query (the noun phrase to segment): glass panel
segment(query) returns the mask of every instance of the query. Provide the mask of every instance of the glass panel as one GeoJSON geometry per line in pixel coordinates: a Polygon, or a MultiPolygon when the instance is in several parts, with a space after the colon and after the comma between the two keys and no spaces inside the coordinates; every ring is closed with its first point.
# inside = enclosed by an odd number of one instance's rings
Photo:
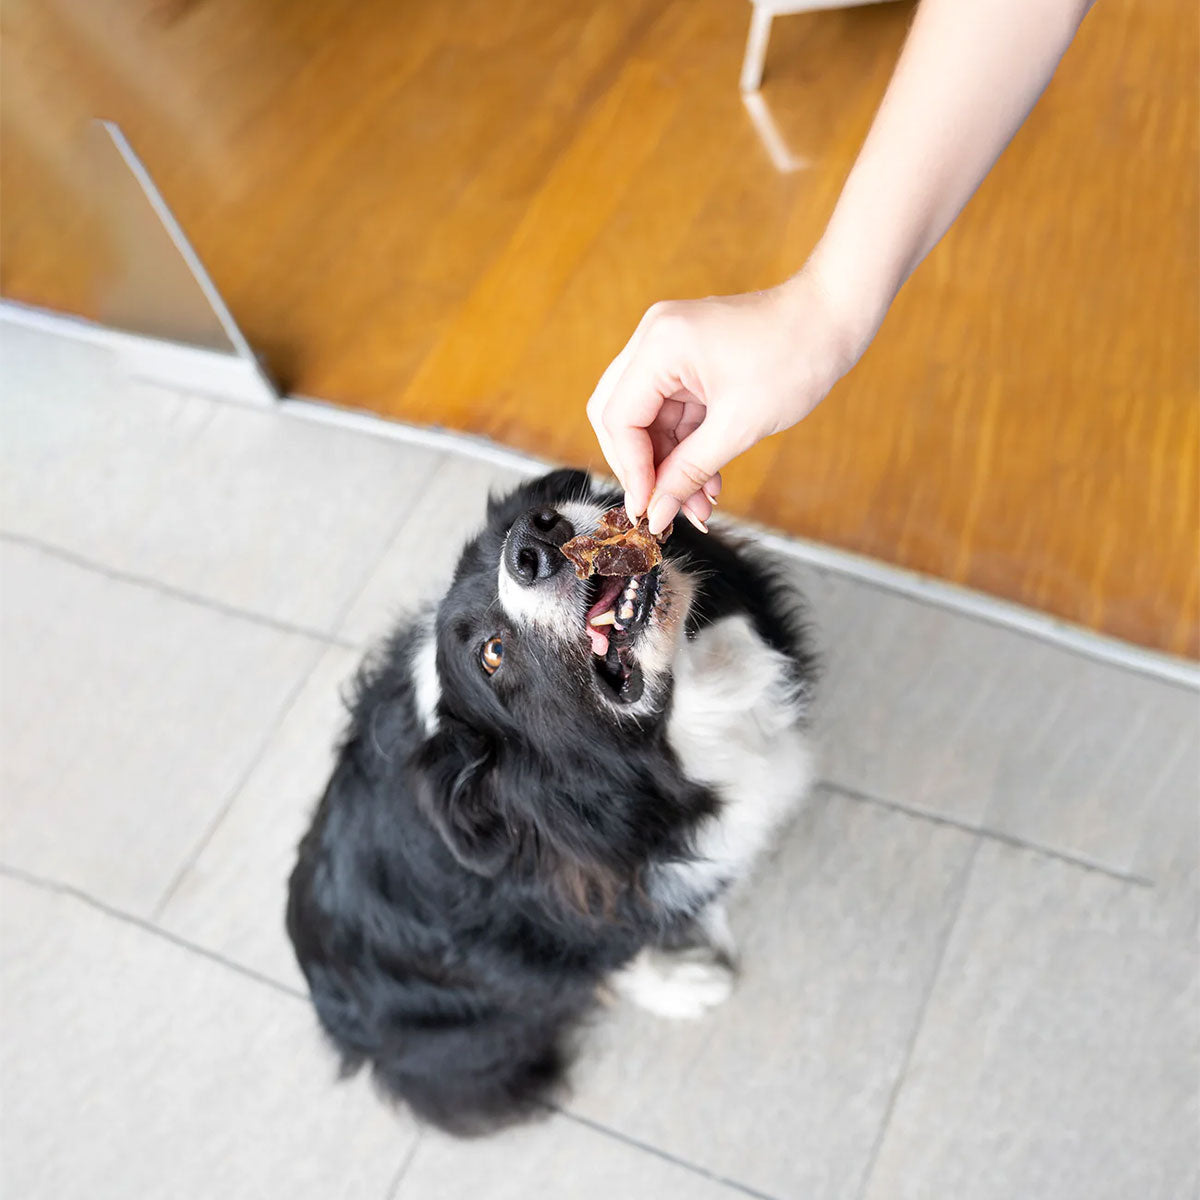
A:
{"type": "Polygon", "coordinates": [[[128,331],[235,354],[240,351],[236,330],[232,337],[184,257],[191,248],[176,243],[161,217],[174,227],[174,220],[164,208],[161,216],[154,206],[163,202],[155,189],[148,195],[142,182],[149,182],[136,158],[129,162],[123,152],[127,144],[116,128],[96,120],[86,130],[84,145],[98,226],[109,243],[110,253],[105,255],[105,269],[96,275],[96,314],[101,323],[128,331]]]}

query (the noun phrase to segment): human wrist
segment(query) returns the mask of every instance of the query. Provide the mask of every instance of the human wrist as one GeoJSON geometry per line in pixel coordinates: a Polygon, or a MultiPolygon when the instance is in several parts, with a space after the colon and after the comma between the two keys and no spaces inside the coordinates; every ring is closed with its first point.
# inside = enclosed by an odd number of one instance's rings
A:
{"type": "Polygon", "coordinates": [[[797,341],[806,346],[810,364],[822,378],[817,382],[826,390],[854,366],[871,341],[886,311],[886,304],[875,300],[870,290],[854,287],[848,277],[838,274],[835,264],[815,251],[802,269],[777,289],[788,323],[794,326],[797,341]],[[821,349],[820,361],[814,361],[811,354],[818,345],[821,349]]]}
{"type": "Polygon", "coordinates": [[[816,246],[800,273],[823,296],[844,343],[849,360],[846,369],[858,361],[878,330],[904,278],[903,272],[886,261],[886,256],[864,253],[865,247],[843,242],[832,227],[816,246]]]}

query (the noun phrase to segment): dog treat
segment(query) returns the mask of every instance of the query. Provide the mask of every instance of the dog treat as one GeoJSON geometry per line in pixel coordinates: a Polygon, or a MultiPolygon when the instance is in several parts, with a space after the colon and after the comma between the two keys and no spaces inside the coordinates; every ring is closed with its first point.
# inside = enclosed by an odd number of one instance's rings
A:
{"type": "Polygon", "coordinates": [[[661,545],[672,532],[672,525],[657,537],[649,532],[647,519],[643,517],[634,526],[623,506],[619,506],[603,513],[595,533],[577,536],[562,545],[561,550],[572,563],[579,578],[586,579],[595,574],[606,576],[635,576],[647,573],[662,561],[661,545]]]}

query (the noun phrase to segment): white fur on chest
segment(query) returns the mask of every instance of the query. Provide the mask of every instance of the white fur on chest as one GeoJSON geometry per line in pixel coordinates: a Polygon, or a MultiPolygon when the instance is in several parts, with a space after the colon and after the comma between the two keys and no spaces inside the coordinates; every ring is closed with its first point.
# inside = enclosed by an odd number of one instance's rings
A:
{"type": "Polygon", "coordinates": [[[783,821],[802,801],[813,778],[812,754],[801,726],[806,700],[788,676],[786,658],[761,641],[747,618],[736,616],[715,623],[682,648],[676,661],[674,701],[667,736],[686,776],[715,790],[721,802],[720,811],[701,825],[694,842],[696,861],[663,868],[654,887],[663,903],[682,908],[707,899],[742,877],[783,821]]]}

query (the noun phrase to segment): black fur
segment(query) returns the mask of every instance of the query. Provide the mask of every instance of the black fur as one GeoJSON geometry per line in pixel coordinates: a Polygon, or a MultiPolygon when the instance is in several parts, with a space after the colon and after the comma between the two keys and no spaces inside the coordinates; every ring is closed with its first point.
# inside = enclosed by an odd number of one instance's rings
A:
{"type": "MultiPolygon", "coordinates": [[[[476,1134],[538,1112],[555,1096],[569,1059],[571,1033],[594,1004],[598,984],[647,944],[677,937],[694,912],[664,910],[643,886],[652,864],[688,857],[692,830],[719,802],[711,792],[684,777],[665,737],[669,692],[661,714],[634,720],[615,711],[590,680],[596,665],[579,628],[563,646],[505,628],[497,594],[497,568],[508,529],[521,514],[577,496],[616,504],[617,496],[596,493],[582,472],[555,472],[489,503],[485,530],[467,546],[435,618],[440,691],[436,731],[429,737],[416,714],[412,662],[424,625],[405,624],[361,671],[345,741],[290,881],[287,927],[324,1028],[341,1053],[347,1072],[369,1062],[381,1084],[423,1117],[457,1134],[476,1134]],[[479,665],[479,646],[496,632],[505,636],[504,668],[490,679],[479,665]]],[[[683,524],[668,543],[668,555],[700,580],[687,632],[735,611],[749,612],[762,638],[791,656],[798,679],[810,679],[813,665],[797,622],[798,602],[751,555],[715,534],[703,537],[683,524]]]]}

